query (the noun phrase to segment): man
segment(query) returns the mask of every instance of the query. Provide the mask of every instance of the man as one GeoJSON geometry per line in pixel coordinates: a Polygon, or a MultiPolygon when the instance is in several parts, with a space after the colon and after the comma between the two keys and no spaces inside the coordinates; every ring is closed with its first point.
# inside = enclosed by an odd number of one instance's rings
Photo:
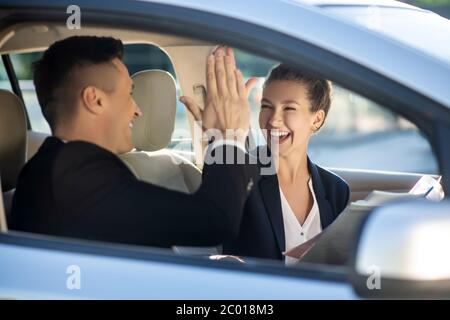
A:
{"type": "MultiPolygon", "coordinates": [[[[123,48],[121,41],[115,39],[84,36],[64,39],[53,44],[35,65],[34,81],[38,98],[42,111],[52,130],[53,136],[46,139],[37,153],[25,166],[20,174],[13,202],[11,229],[86,239],[157,246],[188,245],[206,246],[219,244],[237,233],[245,201],[252,185],[258,178],[257,168],[249,164],[204,165],[202,186],[195,194],[189,195],[165,189],[137,180],[116,155],[132,150],[131,129],[134,120],[142,114],[132,97],[133,83],[122,60],[123,48]]],[[[204,129],[215,128],[223,132],[227,129],[249,130],[248,88],[243,83],[242,75],[236,68],[232,51],[220,48],[207,59],[207,103],[203,112],[188,96],[182,99],[198,121],[203,120],[204,129]]],[[[243,141],[222,142],[209,149],[209,154],[219,151],[225,155],[231,152],[242,157],[243,149],[238,147],[243,141]]]]}

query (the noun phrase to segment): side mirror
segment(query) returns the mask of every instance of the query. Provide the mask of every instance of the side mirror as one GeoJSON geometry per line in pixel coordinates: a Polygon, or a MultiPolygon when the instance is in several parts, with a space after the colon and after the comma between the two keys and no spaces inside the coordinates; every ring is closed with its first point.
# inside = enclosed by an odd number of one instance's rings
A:
{"type": "Polygon", "coordinates": [[[351,280],[355,291],[363,297],[378,298],[440,298],[450,298],[450,201],[446,200],[438,203],[422,200],[413,200],[413,201],[394,203],[374,210],[361,224],[352,258],[352,269],[351,280]]]}

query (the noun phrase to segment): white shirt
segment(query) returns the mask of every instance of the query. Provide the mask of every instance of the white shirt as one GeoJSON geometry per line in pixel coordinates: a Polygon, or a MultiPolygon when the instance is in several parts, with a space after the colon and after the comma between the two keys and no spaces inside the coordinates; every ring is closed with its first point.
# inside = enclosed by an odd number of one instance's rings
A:
{"type": "MultiPolygon", "coordinates": [[[[288,251],[297,246],[311,239],[322,231],[319,208],[316,200],[311,177],[308,182],[308,185],[313,198],[313,205],[302,226],[290,206],[280,187],[280,194],[285,236],[285,249],[288,251]]],[[[285,256],[285,265],[291,265],[296,263],[300,260],[290,257],[285,256]]]]}

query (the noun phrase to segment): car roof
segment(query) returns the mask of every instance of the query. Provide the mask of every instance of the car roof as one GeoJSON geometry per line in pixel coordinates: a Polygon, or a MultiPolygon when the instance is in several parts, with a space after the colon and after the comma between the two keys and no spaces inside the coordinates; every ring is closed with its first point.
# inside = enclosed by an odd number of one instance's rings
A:
{"type": "MultiPolygon", "coordinates": [[[[345,8],[346,4],[357,2],[344,0],[339,2],[332,0],[325,1],[297,0],[267,0],[225,1],[195,0],[142,0],[126,2],[108,2],[107,7],[103,1],[89,1],[88,7],[95,9],[99,12],[105,11],[122,11],[125,6],[130,15],[135,10],[141,14],[145,14],[143,2],[151,3],[166,6],[169,11],[171,7],[176,7],[196,10],[237,20],[275,31],[318,47],[354,62],[408,87],[424,95],[446,107],[450,108],[450,92],[447,84],[450,77],[450,61],[420,48],[420,43],[416,46],[394,37],[390,37],[384,32],[353,22],[349,19],[323,7],[326,3],[336,5],[331,7],[345,8]]],[[[450,22],[439,16],[420,9],[408,10],[398,10],[406,7],[399,2],[382,0],[374,1],[366,1],[360,3],[377,5],[388,10],[392,7],[399,11],[411,12],[426,16],[434,22],[438,21],[445,26],[445,32],[450,26],[450,22]]],[[[11,7],[16,10],[31,7],[28,0],[11,0],[3,7],[11,7]]],[[[49,8],[54,7],[60,9],[61,4],[55,3],[44,5],[49,8]]],[[[448,41],[441,41],[441,47],[450,42],[450,38],[448,41]]],[[[446,39],[450,37],[450,31],[442,36],[446,39]]],[[[33,4],[37,8],[41,8],[41,4],[33,4]]]]}
{"type": "MultiPolygon", "coordinates": [[[[158,3],[208,12],[244,21],[280,32],[337,54],[407,86],[450,108],[450,94],[447,83],[450,76],[450,60],[446,60],[421,49],[419,43],[415,46],[381,32],[353,22],[324,8],[325,4],[341,7],[356,5],[376,6],[381,10],[393,8],[430,16],[430,19],[442,21],[450,29],[450,22],[440,16],[397,1],[379,0],[366,0],[360,1],[343,0],[339,1],[331,0],[257,0],[235,1],[185,0],[140,0],[147,2],[158,3]]],[[[449,40],[444,43],[450,43],[450,34],[443,35],[449,40]]]]}
{"type": "Polygon", "coordinates": [[[327,6],[331,5],[336,6],[355,6],[353,5],[361,6],[359,5],[368,6],[386,6],[399,8],[418,9],[418,8],[408,4],[402,2],[390,0],[291,0],[292,2],[296,2],[316,6],[327,6]]]}

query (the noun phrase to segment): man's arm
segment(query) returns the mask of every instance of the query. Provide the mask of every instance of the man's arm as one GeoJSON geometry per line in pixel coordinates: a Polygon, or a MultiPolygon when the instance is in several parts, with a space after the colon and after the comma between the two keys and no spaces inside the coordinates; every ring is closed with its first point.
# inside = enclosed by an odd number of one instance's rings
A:
{"type": "MultiPolygon", "coordinates": [[[[235,157],[231,164],[214,164],[205,166],[201,188],[194,194],[189,195],[165,189],[136,180],[123,164],[112,161],[105,153],[102,158],[99,153],[83,157],[83,165],[75,165],[61,174],[60,184],[82,182],[76,188],[77,195],[67,195],[66,203],[77,203],[82,200],[87,212],[73,212],[74,218],[82,225],[70,224],[66,226],[68,230],[75,229],[100,239],[113,239],[122,242],[126,242],[165,246],[176,245],[216,245],[237,234],[245,201],[251,189],[258,179],[258,169],[256,164],[240,164],[235,160],[249,157],[242,149],[225,144],[213,149],[215,159],[223,157],[222,162],[228,162],[231,151],[235,157]],[[91,182],[86,186],[86,180],[91,182]]],[[[239,133],[231,139],[242,145],[246,139],[240,134],[249,130],[250,110],[247,98],[251,86],[255,83],[254,79],[244,85],[242,73],[237,68],[232,50],[220,47],[208,57],[206,72],[207,100],[204,110],[200,109],[190,97],[181,98],[193,115],[196,121],[200,121],[204,130],[213,129],[222,133],[222,137],[230,138],[229,129],[239,133]]]]}
{"type": "MultiPolygon", "coordinates": [[[[83,237],[90,239],[157,246],[187,245],[210,246],[219,244],[237,234],[246,198],[259,178],[259,170],[255,164],[219,164],[205,165],[202,178],[202,184],[196,193],[191,195],[163,188],[137,180],[120,160],[112,154],[100,151],[94,146],[79,142],[74,142],[67,145],[59,156],[57,166],[64,169],[55,170],[55,185],[60,187],[54,191],[57,206],[65,217],[61,226],[64,230],[66,236],[83,237]],[[74,160],[79,152],[83,154],[82,160],[74,160]]],[[[237,156],[244,151],[236,147],[224,145],[216,148],[215,151],[221,151],[223,155],[232,152],[237,156]]]]}

